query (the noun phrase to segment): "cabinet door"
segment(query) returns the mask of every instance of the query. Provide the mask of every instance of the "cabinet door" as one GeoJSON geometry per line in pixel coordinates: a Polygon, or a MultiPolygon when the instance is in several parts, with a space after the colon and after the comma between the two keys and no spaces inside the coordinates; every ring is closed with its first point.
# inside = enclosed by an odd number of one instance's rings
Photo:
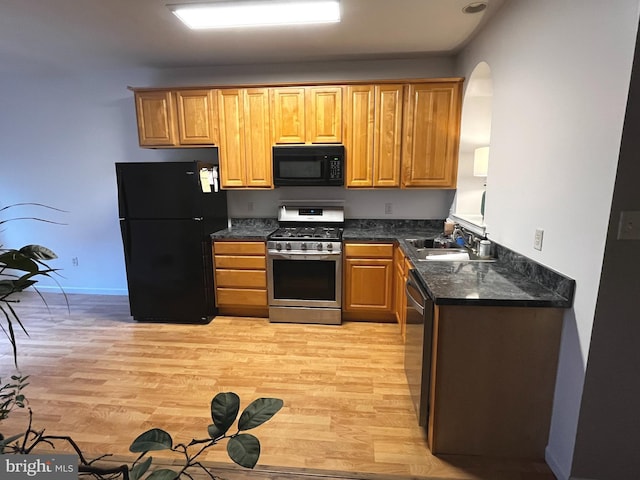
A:
{"type": "Polygon", "coordinates": [[[269,188],[273,187],[272,173],[271,128],[268,89],[263,88],[245,89],[244,102],[244,130],[246,173],[246,187],[269,188]]]}
{"type": "Polygon", "coordinates": [[[406,281],[405,266],[405,255],[400,247],[396,247],[394,254],[395,271],[394,296],[396,318],[398,322],[403,340],[406,338],[406,300],[405,285],[406,281]]]}
{"type": "Polygon", "coordinates": [[[307,87],[306,92],[306,134],[305,138],[307,143],[340,143],[342,140],[342,87],[338,86],[328,87],[307,87]]]}
{"type": "Polygon", "coordinates": [[[185,90],[183,91],[176,91],[177,113],[179,141],[180,145],[213,145],[217,143],[214,118],[215,106],[215,96],[213,90],[185,90]]]}
{"type": "Polygon", "coordinates": [[[140,146],[175,146],[178,144],[175,129],[175,116],[172,92],[168,91],[151,91],[149,92],[135,92],[135,102],[136,106],[139,141],[140,146]]]}
{"type": "Polygon", "coordinates": [[[373,187],[400,187],[401,152],[402,136],[402,123],[403,85],[395,84],[377,85],[375,91],[376,101],[374,143],[373,176],[373,187]]]}
{"type": "Polygon", "coordinates": [[[344,309],[351,312],[364,311],[386,313],[393,313],[393,299],[392,295],[393,287],[393,259],[369,259],[347,258],[345,262],[345,278],[346,288],[344,309]]]}
{"type": "Polygon", "coordinates": [[[347,188],[400,187],[400,172],[402,129],[402,114],[403,84],[387,84],[373,86],[350,86],[346,89],[344,137],[345,141],[347,169],[347,188]]]}
{"type": "Polygon", "coordinates": [[[374,86],[362,85],[354,85],[346,87],[345,112],[345,121],[344,138],[346,154],[346,188],[373,187],[374,132],[375,110],[375,103],[374,86]]]}
{"type": "Polygon", "coordinates": [[[274,143],[305,143],[305,87],[283,87],[281,88],[270,88],[270,95],[273,119],[273,135],[274,143]]]}
{"type": "Polygon", "coordinates": [[[244,112],[242,91],[238,89],[224,89],[218,91],[218,111],[220,130],[220,145],[219,149],[221,184],[222,188],[231,188],[244,187],[246,178],[245,161],[245,148],[243,139],[244,123],[244,112]]]}
{"type": "Polygon", "coordinates": [[[402,180],[402,187],[426,187],[455,188],[456,184],[461,102],[461,82],[439,82],[437,83],[409,84],[406,102],[405,117],[402,180]]]}

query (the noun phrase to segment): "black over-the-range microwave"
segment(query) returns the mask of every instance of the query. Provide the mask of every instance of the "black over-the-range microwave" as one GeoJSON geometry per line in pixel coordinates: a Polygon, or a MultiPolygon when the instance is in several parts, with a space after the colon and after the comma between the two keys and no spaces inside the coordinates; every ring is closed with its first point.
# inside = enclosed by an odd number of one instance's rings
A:
{"type": "Polygon", "coordinates": [[[329,144],[315,144],[311,145],[280,145],[274,146],[272,151],[274,183],[275,186],[342,186],[344,182],[344,167],[345,151],[343,145],[329,144]]]}

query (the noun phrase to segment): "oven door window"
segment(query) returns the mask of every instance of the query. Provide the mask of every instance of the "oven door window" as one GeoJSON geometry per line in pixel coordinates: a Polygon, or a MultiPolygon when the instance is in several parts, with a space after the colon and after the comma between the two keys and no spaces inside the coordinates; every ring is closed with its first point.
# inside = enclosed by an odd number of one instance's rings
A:
{"type": "Polygon", "coordinates": [[[285,299],[331,301],[336,301],[336,261],[273,259],[273,290],[275,299],[285,299]]]}

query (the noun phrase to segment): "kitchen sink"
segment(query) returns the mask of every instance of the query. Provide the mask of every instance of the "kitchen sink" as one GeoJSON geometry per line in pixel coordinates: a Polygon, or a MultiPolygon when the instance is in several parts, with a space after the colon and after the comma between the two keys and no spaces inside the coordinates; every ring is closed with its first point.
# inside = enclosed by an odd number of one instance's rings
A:
{"type": "Polygon", "coordinates": [[[413,238],[404,240],[410,245],[416,248],[424,249],[425,248],[433,248],[434,246],[434,241],[433,239],[425,238],[413,238]]]}
{"type": "Polygon", "coordinates": [[[461,261],[484,262],[495,262],[496,258],[488,258],[480,257],[470,249],[457,247],[439,248],[434,248],[434,243],[432,239],[404,239],[412,247],[413,252],[418,261],[461,261]]]}

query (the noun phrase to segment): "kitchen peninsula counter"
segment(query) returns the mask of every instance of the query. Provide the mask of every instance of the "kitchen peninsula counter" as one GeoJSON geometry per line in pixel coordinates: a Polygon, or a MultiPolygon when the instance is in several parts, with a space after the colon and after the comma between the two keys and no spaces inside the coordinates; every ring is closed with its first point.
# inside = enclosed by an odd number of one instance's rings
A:
{"type": "Polygon", "coordinates": [[[408,238],[434,238],[443,232],[443,220],[347,220],[342,241],[351,242],[398,242],[418,273],[423,287],[437,305],[498,306],[568,308],[572,306],[575,281],[497,244],[493,245],[497,260],[493,262],[451,261],[419,261],[413,252],[413,248],[404,241],[408,238]]]}

